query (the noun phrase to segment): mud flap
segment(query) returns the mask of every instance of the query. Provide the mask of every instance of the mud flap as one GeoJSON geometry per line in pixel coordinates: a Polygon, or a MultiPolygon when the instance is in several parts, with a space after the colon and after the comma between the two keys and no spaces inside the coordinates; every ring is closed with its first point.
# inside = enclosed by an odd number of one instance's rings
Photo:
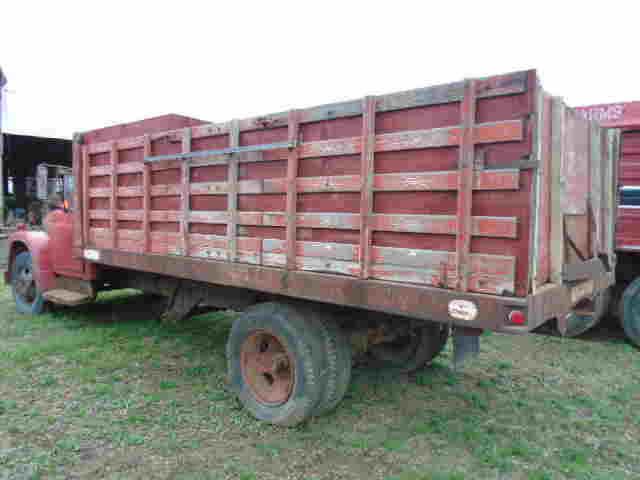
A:
{"type": "Polygon", "coordinates": [[[202,295],[199,295],[198,289],[189,288],[189,285],[179,282],[176,286],[169,300],[166,310],[161,317],[163,323],[171,324],[180,322],[188,318],[202,300],[202,295]]]}
{"type": "Polygon", "coordinates": [[[480,334],[482,333],[482,329],[454,327],[453,332],[453,364],[454,370],[460,370],[465,362],[470,358],[475,358],[479,355],[480,347],[480,334]]]}

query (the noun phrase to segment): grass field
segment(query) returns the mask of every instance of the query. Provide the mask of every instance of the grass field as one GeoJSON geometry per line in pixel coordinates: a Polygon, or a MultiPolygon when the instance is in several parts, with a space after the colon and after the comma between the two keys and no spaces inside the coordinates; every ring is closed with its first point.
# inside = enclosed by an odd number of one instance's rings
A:
{"type": "Polygon", "coordinates": [[[193,319],[178,326],[163,326],[150,318],[149,299],[133,292],[119,292],[101,296],[96,304],[81,310],[59,312],[37,317],[16,315],[8,288],[0,287],[0,479],[53,478],[170,479],[378,479],[413,480],[508,479],[590,479],[611,480],[640,478],[640,353],[622,340],[588,341],[539,336],[511,337],[493,334],[482,337],[482,355],[461,373],[451,371],[449,350],[432,366],[416,375],[399,377],[365,368],[356,369],[347,397],[334,413],[293,429],[277,428],[254,421],[226,389],[224,347],[233,314],[215,313],[193,319]]]}

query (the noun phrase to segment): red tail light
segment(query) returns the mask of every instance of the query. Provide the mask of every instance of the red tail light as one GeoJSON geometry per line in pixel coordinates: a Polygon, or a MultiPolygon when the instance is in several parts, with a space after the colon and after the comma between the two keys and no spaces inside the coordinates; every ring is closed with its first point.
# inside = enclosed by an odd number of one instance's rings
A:
{"type": "Polygon", "coordinates": [[[526,324],[526,317],[523,311],[515,310],[509,313],[508,317],[509,323],[510,323],[514,325],[522,325],[526,324]]]}

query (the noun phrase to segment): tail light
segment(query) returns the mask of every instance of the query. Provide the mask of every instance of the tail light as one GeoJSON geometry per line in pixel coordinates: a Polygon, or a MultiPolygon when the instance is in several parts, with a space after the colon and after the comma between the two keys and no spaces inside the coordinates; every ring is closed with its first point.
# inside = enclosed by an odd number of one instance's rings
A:
{"type": "Polygon", "coordinates": [[[510,324],[515,325],[525,325],[526,323],[526,316],[524,312],[519,310],[514,310],[509,313],[508,318],[510,324]]]}

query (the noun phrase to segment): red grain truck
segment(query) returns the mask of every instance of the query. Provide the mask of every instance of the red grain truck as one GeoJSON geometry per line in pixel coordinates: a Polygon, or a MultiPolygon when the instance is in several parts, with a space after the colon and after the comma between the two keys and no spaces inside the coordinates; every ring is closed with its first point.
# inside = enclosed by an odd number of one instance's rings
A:
{"type": "Polygon", "coordinates": [[[619,317],[627,337],[638,346],[640,346],[640,102],[628,102],[579,107],[575,110],[586,119],[598,122],[603,128],[619,129],[621,143],[618,170],[618,198],[616,232],[616,250],[617,254],[616,273],[616,285],[613,292],[610,310],[619,317]]]}
{"type": "Polygon", "coordinates": [[[206,124],[180,116],[120,126],[75,135],[73,166],[76,185],[73,208],[51,213],[44,233],[21,231],[11,236],[8,281],[12,284],[18,311],[39,314],[46,302],[70,305],[91,301],[100,290],[129,287],[167,297],[167,319],[183,319],[197,308],[229,308],[245,310],[233,323],[227,346],[229,381],[245,407],[259,419],[288,426],[332,409],[343,397],[350,379],[352,355],[364,353],[407,371],[423,367],[443,349],[451,331],[456,361],[477,350],[482,330],[522,334],[552,323],[563,334],[591,325],[601,313],[602,295],[613,283],[617,134],[585,120],[542,89],[535,71],[524,71],[217,124],[206,124]]]}

